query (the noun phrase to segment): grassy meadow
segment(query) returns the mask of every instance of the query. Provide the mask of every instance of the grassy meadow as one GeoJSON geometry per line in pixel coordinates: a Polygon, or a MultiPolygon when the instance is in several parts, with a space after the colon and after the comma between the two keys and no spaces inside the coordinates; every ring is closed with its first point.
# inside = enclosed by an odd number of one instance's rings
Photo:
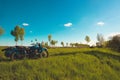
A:
{"type": "MultiPolygon", "coordinates": [[[[0,59],[1,57],[0,66],[0,80],[120,80],[120,53],[113,51],[109,49],[101,48],[50,48],[52,49],[48,49],[50,55],[48,58],[34,59],[28,59],[20,60],[10,61],[5,57],[3,51],[2,53],[0,49],[0,59]]],[[[2,50],[2,47],[1,48],[2,50]]]]}

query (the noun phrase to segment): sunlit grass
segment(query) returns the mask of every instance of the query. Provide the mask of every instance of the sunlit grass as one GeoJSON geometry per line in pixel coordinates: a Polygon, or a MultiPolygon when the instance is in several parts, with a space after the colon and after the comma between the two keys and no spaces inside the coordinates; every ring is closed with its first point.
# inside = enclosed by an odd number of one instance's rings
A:
{"type": "MultiPolygon", "coordinates": [[[[110,49],[96,48],[91,49],[89,48],[54,48],[48,50],[50,55],[48,58],[34,59],[30,59],[11,61],[1,61],[0,64],[0,79],[5,80],[119,80],[120,78],[120,53],[109,50],[110,49]]],[[[2,51],[0,55],[3,56],[3,55],[2,51]]]]}

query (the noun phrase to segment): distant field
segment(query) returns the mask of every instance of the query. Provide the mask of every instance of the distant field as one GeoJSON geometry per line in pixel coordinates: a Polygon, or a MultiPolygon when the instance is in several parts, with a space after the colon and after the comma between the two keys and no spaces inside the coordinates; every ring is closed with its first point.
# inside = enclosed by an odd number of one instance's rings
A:
{"type": "MultiPolygon", "coordinates": [[[[12,61],[1,61],[0,64],[0,80],[120,80],[120,53],[112,51],[112,50],[100,48],[53,48],[52,49],[48,49],[50,55],[48,58],[34,59],[29,59],[12,61]]],[[[0,58],[4,58],[4,60],[6,60],[7,59],[1,51],[0,49],[0,58]]],[[[2,47],[0,48],[1,50],[2,48],[2,47]]]]}

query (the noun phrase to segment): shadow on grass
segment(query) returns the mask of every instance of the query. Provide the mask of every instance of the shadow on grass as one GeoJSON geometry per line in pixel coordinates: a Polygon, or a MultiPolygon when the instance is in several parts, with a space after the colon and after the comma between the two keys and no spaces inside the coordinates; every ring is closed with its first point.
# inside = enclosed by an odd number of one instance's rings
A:
{"type": "Polygon", "coordinates": [[[92,55],[98,58],[99,59],[103,59],[105,57],[115,59],[120,61],[120,56],[118,55],[116,55],[104,52],[98,51],[94,50],[96,51],[88,51],[84,52],[85,54],[92,55]]]}
{"type": "Polygon", "coordinates": [[[70,52],[62,53],[63,52],[59,53],[57,55],[57,53],[50,56],[64,56],[71,55],[75,55],[79,53],[77,52],[70,52]]]}
{"type": "Polygon", "coordinates": [[[9,59],[0,59],[0,62],[8,62],[12,60],[9,59]]]}
{"type": "MultiPolygon", "coordinates": [[[[102,59],[105,58],[105,57],[114,59],[120,61],[120,56],[118,55],[111,54],[106,52],[96,51],[98,50],[94,50],[92,51],[86,51],[81,53],[84,53],[90,55],[92,55],[98,58],[98,59],[102,59]]],[[[75,55],[81,52],[69,52],[64,53],[60,52],[62,53],[57,53],[50,56],[64,56],[71,55],[75,55]]]]}

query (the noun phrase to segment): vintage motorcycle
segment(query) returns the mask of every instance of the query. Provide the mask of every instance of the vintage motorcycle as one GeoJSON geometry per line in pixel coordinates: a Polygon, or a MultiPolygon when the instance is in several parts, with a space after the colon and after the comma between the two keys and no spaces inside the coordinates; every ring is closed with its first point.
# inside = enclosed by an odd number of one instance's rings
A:
{"type": "Polygon", "coordinates": [[[37,58],[48,57],[49,55],[47,48],[43,47],[39,44],[38,43],[34,45],[29,47],[20,46],[10,47],[4,49],[1,51],[5,51],[5,56],[11,59],[11,60],[18,59],[31,58],[37,58]]]}

